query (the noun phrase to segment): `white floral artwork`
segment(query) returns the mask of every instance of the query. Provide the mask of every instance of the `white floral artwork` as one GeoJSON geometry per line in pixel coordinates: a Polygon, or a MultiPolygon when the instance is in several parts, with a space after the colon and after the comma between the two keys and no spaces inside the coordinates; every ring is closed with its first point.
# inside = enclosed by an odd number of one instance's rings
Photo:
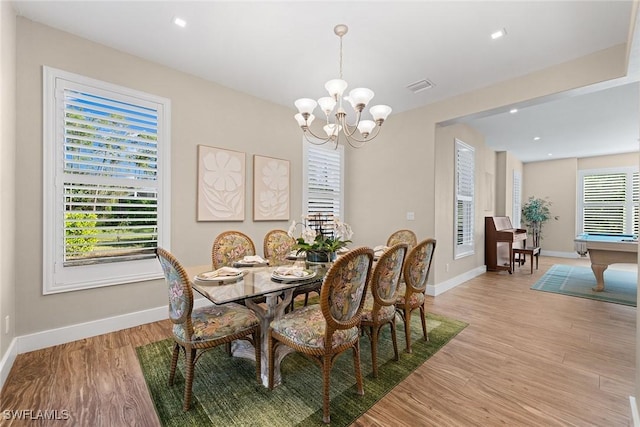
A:
{"type": "Polygon", "coordinates": [[[256,155],[254,155],[254,221],[271,220],[289,220],[290,180],[290,165],[288,160],[278,159],[256,155]]]}
{"type": "Polygon", "coordinates": [[[198,196],[197,221],[243,221],[245,214],[245,153],[200,145],[198,145],[198,196]]]}

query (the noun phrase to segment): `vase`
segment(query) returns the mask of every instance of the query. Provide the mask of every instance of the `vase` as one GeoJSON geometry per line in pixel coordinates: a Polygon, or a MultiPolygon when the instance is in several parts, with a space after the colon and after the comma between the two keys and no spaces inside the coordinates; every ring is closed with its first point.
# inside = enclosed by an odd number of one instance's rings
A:
{"type": "Polygon", "coordinates": [[[309,263],[328,263],[334,261],[336,257],[336,252],[318,251],[306,251],[306,261],[309,263]]]}

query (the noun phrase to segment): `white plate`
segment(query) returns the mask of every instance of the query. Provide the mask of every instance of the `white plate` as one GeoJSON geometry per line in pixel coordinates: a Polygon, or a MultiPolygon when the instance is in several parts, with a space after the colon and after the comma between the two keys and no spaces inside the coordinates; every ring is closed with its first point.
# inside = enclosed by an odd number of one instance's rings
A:
{"type": "Polygon", "coordinates": [[[303,281],[315,277],[317,271],[309,270],[303,270],[305,275],[303,276],[281,275],[275,272],[275,270],[272,274],[272,278],[282,281],[288,282],[299,281],[303,281]]]}
{"type": "Polygon", "coordinates": [[[248,272],[243,270],[238,273],[239,274],[234,275],[230,275],[211,277],[206,277],[213,272],[207,272],[201,273],[195,276],[194,279],[199,281],[206,282],[216,282],[233,281],[243,277],[248,272]]]}

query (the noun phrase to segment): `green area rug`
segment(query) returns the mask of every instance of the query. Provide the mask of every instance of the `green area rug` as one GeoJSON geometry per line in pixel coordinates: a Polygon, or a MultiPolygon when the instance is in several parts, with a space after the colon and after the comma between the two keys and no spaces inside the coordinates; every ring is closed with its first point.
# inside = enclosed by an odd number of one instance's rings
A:
{"type": "MultiPolygon", "coordinates": [[[[291,354],[284,359],[281,366],[283,383],[271,392],[255,381],[255,365],[253,361],[228,356],[222,346],[204,353],[196,365],[191,410],[185,413],[182,409],[184,387],[183,366],[184,357],[180,359],[176,381],[173,387],[168,387],[168,380],[172,348],[172,339],[162,341],[136,348],[142,370],[159,418],[163,426],[322,426],[322,375],[319,367],[299,354],[291,354]]],[[[412,316],[412,354],[404,353],[404,334],[402,324],[398,321],[398,341],[401,361],[393,361],[393,350],[388,327],[384,328],[379,345],[379,377],[375,380],[371,374],[370,342],[367,337],[361,337],[361,361],[365,393],[364,397],[356,395],[352,353],[348,351],[342,354],[335,363],[331,376],[331,426],[346,426],[350,424],[466,327],[465,323],[429,313],[427,319],[430,342],[421,341],[420,316],[412,316]]]]}
{"type": "Polygon", "coordinates": [[[584,267],[555,264],[531,287],[531,289],[609,302],[632,306],[636,307],[637,295],[637,272],[608,269],[604,272],[605,289],[602,293],[591,290],[596,286],[596,279],[590,267],[584,267]]]}

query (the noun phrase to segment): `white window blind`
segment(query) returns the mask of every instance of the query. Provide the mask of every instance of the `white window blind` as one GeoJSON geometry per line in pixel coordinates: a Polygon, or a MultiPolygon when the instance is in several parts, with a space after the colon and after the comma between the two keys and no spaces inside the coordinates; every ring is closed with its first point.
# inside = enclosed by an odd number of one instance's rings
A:
{"type": "Polygon", "coordinates": [[[65,222],[64,259],[65,266],[79,263],[113,261],[118,258],[125,259],[142,256],[154,257],[158,233],[157,112],[154,108],[145,108],[67,88],[63,90],[64,104],[64,201],[65,222]]]}
{"type": "Polygon", "coordinates": [[[155,257],[155,247],[168,247],[169,230],[168,157],[168,128],[169,100],[53,69],[45,66],[44,195],[45,242],[44,253],[44,290],[49,293],[131,282],[159,277],[161,272],[155,257]]]}
{"type": "Polygon", "coordinates": [[[522,184],[521,175],[519,171],[515,170],[513,172],[513,189],[512,212],[512,224],[515,228],[519,228],[521,225],[521,198],[522,190],[521,188],[522,184]]]}
{"type": "Polygon", "coordinates": [[[336,217],[344,221],[344,147],[340,145],[335,149],[334,146],[316,145],[303,141],[304,146],[303,153],[303,160],[304,170],[303,175],[304,183],[303,210],[306,215],[319,215],[326,218],[336,217]]]}
{"type": "Polygon", "coordinates": [[[474,197],[475,177],[475,157],[474,148],[456,139],[455,144],[455,214],[455,258],[466,256],[474,253],[474,233],[475,201],[474,197]]]}
{"type": "Polygon", "coordinates": [[[581,232],[588,233],[600,233],[623,234],[637,233],[638,229],[637,211],[638,207],[638,172],[631,169],[611,169],[605,170],[581,171],[581,182],[579,199],[580,203],[580,216],[581,232]]]}

